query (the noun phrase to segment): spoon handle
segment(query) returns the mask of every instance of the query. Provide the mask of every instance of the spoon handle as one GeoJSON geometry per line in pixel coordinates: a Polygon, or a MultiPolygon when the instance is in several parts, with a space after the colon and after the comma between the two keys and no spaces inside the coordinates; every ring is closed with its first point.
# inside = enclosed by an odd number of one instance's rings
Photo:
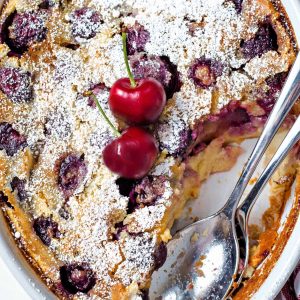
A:
{"type": "Polygon", "coordinates": [[[245,189],[251,178],[258,164],[277,131],[294,104],[300,95],[300,54],[298,53],[296,60],[290,72],[281,94],[274,107],[268,119],[264,129],[253,151],[248,160],[238,181],[223,210],[224,213],[234,219],[236,209],[245,189]]]}
{"type": "Polygon", "coordinates": [[[287,155],[289,151],[300,139],[300,115],[291,129],[283,141],[271,160],[249,193],[241,206],[239,207],[238,212],[239,218],[242,217],[243,219],[243,228],[247,223],[247,219],[252,208],[260,193],[264,187],[276,170],[277,168],[287,155]]]}

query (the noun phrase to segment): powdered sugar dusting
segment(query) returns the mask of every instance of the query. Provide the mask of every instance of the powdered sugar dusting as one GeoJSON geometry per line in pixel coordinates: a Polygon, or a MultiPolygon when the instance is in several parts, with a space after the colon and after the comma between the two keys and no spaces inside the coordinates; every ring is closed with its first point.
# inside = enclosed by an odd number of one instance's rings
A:
{"type": "MultiPolygon", "coordinates": [[[[180,164],[181,155],[190,141],[192,129],[199,119],[221,109],[231,101],[252,100],[248,97],[258,85],[266,89],[265,79],[277,73],[288,70],[293,54],[287,52],[269,51],[251,59],[244,58],[240,49],[241,41],[254,37],[262,21],[273,12],[266,9],[262,10],[258,0],[250,1],[244,0],[242,13],[237,11],[233,2],[226,0],[175,0],[153,0],[150,5],[148,0],[119,0],[97,1],[74,0],[65,2],[65,9],[61,9],[57,0],[49,12],[48,36],[38,47],[25,54],[27,59],[7,57],[1,61],[1,67],[18,69],[27,79],[21,83],[21,90],[10,96],[0,84],[1,96],[6,101],[18,102],[16,97],[29,99],[32,91],[32,101],[11,104],[13,127],[26,137],[26,141],[34,156],[33,169],[28,172],[22,171],[21,154],[13,158],[13,173],[25,179],[29,199],[22,206],[34,218],[51,216],[58,225],[62,236],[51,238],[50,249],[62,264],[87,263],[96,274],[98,282],[95,288],[101,295],[100,299],[111,299],[110,288],[118,282],[127,286],[138,283],[142,287],[147,286],[149,277],[155,266],[153,253],[161,240],[159,236],[160,226],[174,203],[174,195],[181,187],[180,179],[173,175],[174,166],[180,164]],[[132,26],[137,23],[149,32],[149,37],[136,57],[150,57],[155,59],[147,63],[153,74],[160,71],[160,61],[173,66],[164,73],[168,82],[177,69],[179,79],[175,90],[154,130],[163,153],[148,177],[163,176],[164,193],[152,203],[143,203],[130,212],[130,198],[121,194],[116,181],[118,177],[110,172],[102,163],[102,150],[114,137],[90,99],[84,96],[86,91],[97,89],[96,96],[114,125],[124,128],[112,115],[108,106],[109,89],[117,79],[127,76],[122,50],[121,27],[132,26]],[[72,154],[84,160],[87,170],[83,180],[70,197],[66,198],[58,183],[58,163],[63,156],[72,154]],[[206,88],[199,87],[189,75],[190,67],[200,59],[213,60],[222,67],[215,81],[206,88]],[[119,238],[114,237],[117,224],[122,231],[119,238]]],[[[42,1],[18,1],[16,5],[18,11],[36,10],[42,1]]],[[[95,298],[81,293],[76,295],[76,299],[90,299],[95,298]]],[[[1,151],[1,156],[7,157],[5,152],[1,151]]],[[[8,83],[9,78],[0,83],[8,83]]]]}
{"type": "Polygon", "coordinates": [[[143,282],[148,274],[154,267],[154,261],[153,254],[155,250],[156,244],[156,237],[153,238],[150,233],[146,233],[136,236],[129,237],[124,241],[123,253],[126,260],[120,264],[116,273],[115,276],[121,280],[125,285],[129,285],[133,282],[143,282]]]}
{"type": "Polygon", "coordinates": [[[142,208],[137,209],[124,220],[124,224],[128,226],[128,231],[132,233],[139,233],[145,231],[153,230],[159,226],[160,222],[164,216],[168,207],[172,206],[172,200],[171,198],[173,194],[173,189],[170,184],[170,182],[166,180],[164,183],[164,194],[156,200],[154,205],[146,206],[142,208]]]}
{"type": "Polygon", "coordinates": [[[261,56],[262,57],[256,57],[254,58],[245,66],[245,70],[250,76],[256,80],[263,80],[271,76],[275,71],[275,73],[279,73],[288,71],[289,67],[289,58],[281,58],[279,54],[277,52],[273,51],[269,51],[261,56]]]}

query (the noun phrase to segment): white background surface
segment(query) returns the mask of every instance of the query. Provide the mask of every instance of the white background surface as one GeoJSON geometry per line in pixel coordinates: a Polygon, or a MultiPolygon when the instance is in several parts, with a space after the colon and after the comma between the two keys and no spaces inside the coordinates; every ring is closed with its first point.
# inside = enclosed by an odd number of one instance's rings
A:
{"type": "Polygon", "coordinates": [[[0,299],[3,300],[31,300],[31,298],[29,297],[21,286],[13,276],[3,261],[1,257],[0,258],[0,299]]]}

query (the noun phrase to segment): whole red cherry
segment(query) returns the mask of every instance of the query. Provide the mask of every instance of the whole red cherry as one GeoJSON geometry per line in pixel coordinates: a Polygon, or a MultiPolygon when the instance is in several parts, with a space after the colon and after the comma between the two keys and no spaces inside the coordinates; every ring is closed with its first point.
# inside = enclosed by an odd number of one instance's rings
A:
{"type": "Polygon", "coordinates": [[[148,132],[145,129],[137,127],[131,127],[124,131],[121,136],[114,140],[103,149],[103,159],[106,166],[113,172],[127,179],[138,179],[144,177],[150,170],[153,166],[158,154],[158,147],[155,138],[148,132]]]}
{"type": "Polygon", "coordinates": [[[166,103],[166,94],[162,84],[155,79],[151,78],[140,79],[135,81],[136,86],[133,87],[129,78],[123,78],[116,81],[112,87],[110,92],[109,103],[110,109],[115,116],[130,124],[149,124],[154,123],[158,119],[162,112],[166,103]]]}

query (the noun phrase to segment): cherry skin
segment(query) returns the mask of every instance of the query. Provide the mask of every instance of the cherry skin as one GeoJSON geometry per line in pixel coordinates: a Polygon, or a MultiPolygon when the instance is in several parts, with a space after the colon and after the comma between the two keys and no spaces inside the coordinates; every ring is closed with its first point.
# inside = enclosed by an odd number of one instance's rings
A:
{"type": "Polygon", "coordinates": [[[145,176],[153,166],[158,154],[158,147],[155,138],[150,133],[143,129],[138,127],[131,127],[124,131],[121,136],[114,140],[103,149],[103,159],[106,166],[113,172],[124,178],[131,179],[139,179],[145,176]]]}
{"type": "Polygon", "coordinates": [[[153,78],[136,79],[136,87],[132,86],[129,78],[123,78],[116,81],[112,87],[110,92],[109,103],[110,108],[113,114],[118,118],[129,124],[140,124],[144,125],[154,123],[159,118],[166,104],[166,94],[162,84],[153,78]]]}

